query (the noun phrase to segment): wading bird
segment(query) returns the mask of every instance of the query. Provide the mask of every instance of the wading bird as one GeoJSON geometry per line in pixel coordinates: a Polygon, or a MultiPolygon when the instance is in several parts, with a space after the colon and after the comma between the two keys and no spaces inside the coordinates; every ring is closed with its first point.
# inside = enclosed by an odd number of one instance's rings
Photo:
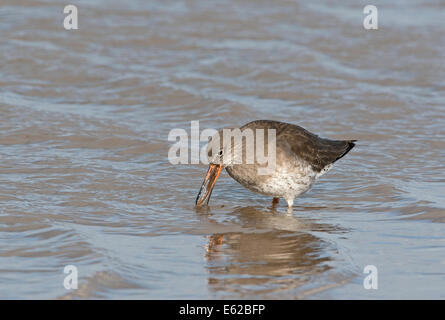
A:
{"type": "Polygon", "coordinates": [[[291,209],[295,198],[311,189],[317,179],[331,169],[334,162],[346,155],[355,145],[355,140],[333,140],[321,138],[299,126],[282,122],[267,120],[259,120],[250,122],[239,128],[241,139],[230,138],[224,139],[224,129],[220,130],[210,141],[207,148],[209,167],[195,202],[197,206],[208,204],[214,185],[224,167],[230,176],[246,188],[254,192],[273,197],[273,204],[277,204],[280,198],[284,198],[291,209]],[[263,144],[261,150],[268,150],[267,159],[270,163],[260,162],[256,159],[252,162],[247,161],[250,152],[258,156],[259,144],[260,139],[263,144]],[[261,173],[260,169],[266,169],[270,164],[274,162],[272,170],[261,173]],[[274,135],[267,134],[271,128],[274,135]],[[249,133],[254,139],[249,140],[249,133]]]}

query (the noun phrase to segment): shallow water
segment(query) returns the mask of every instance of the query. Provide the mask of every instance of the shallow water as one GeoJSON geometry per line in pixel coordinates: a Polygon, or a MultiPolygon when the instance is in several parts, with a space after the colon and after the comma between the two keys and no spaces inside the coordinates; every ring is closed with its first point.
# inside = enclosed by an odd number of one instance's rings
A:
{"type": "Polygon", "coordinates": [[[0,298],[122,298],[126,299],[203,298],[339,299],[376,298],[445,298],[445,116],[445,5],[439,1],[374,1],[379,9],[379,31],[367,31],[362,27],[364,2],[309,4],[292,1],[217,1],[126,1],[69,1],[79,8],[79,30],[65,31],[62,26],[64,1],[51,0],[2,0],[0,7],[0,261],[0,298]],[[189,131],[191,120],[200,120],[201,129],[240,125],[255,119],[273,119],[294,123],[327,138],[359,139],[358,145],[306,194],[296,200],[293,212],[288,214],[283,200],[275,211],[271,206],[271,199],[247,191],[225,174],[218,180],[208,209],[194,209],[194,201],[207,167],[203,165],[171,165],[167,159],[169,130],[180,127],[189,131]],[[365,290],[363,285],[365,265],[375,265],[378,270],[378,290],[365,290]],[[73,264],[78,269],[79,289],[64,289],[64,266],[73,264]]]}

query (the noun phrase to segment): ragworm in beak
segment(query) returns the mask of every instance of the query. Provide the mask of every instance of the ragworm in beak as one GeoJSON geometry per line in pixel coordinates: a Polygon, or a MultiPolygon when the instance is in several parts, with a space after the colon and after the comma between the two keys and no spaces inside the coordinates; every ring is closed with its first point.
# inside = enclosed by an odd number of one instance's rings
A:
{"type": "Polygon", "coordinates": [[[195,203],[197,206],[201,206],[204,202],[208,204],[213,188],[220,174],[222,169],[222,165],[218,164],[210,164],[206,175],[196,199],[195,203]],[[201,198],[200,197],[203,192],[204,188],[205,189],[205,193],[203,194],[201,198]]]}

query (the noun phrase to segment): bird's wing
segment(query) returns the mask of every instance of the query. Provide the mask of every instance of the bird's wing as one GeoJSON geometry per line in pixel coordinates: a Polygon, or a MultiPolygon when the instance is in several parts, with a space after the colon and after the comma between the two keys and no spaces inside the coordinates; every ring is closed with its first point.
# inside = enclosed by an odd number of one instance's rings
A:
{"type": "Polygon", "coordinates": [[[276,129],[276,134],[277,148],[281,148],[310,164],[315,171],[319,172],[345,155],[355,146],[354,140],[333,140],[321,138],[316,135],[297,125],[282,122],[267,120],[256,120],[244,125],[241,129],[247,128],[254,129],[276,129]]]}
{"type": "Polygon", "coordinates": [[[329,165],[343,157],[355,146],[354,141],[356,140],[333,140],[321,138],[318,136],[298,126],[290,125],[291,127],[286,130],[282,130],[277,139],[278,144],[288,144],[287,148],[294,155],[310,164],[315,171],[319,172],[329,165]]]}

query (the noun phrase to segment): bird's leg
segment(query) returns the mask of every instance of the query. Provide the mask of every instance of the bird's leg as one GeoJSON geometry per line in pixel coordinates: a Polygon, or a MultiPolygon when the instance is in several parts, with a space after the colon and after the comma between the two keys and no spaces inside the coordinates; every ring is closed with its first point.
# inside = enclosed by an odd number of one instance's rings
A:
{"type": "Polygon", "coordinates": [[[293,203],[294,199],[286,199],[286,200],[288,204],[288,206],[286,214],[288,215],[292,215],[293,211],[293,203]]]}
{"type": "Polygon", "coordinates": [[[274,206],[278,204],[279,202],[279,198],[278,197],[274,197],[272,201],[272,206],[274,206]]]}
{"type": "Polygon", "coordinates": [[[295,199],[286,199],[288,206],[288,208],[292,208],[294,200],[295,199]]]}

